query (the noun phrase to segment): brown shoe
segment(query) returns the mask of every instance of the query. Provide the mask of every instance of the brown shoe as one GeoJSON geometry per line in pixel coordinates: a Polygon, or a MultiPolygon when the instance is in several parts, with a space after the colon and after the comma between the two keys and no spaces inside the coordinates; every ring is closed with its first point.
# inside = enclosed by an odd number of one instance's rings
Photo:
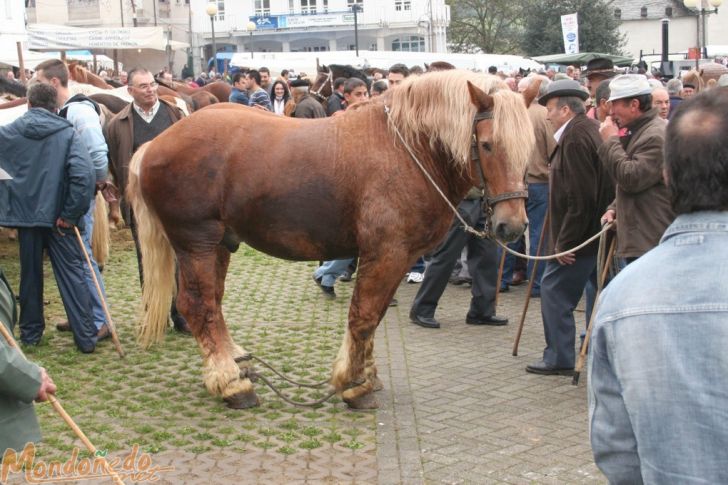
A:
{"type": "Polygon", "coordinates": [[[100,341],[111,337],[111,333],[108,324],[104,324],[98,331],[97,336],[97,341],[100,341]]]}
{"type": "Polygon", "coordinates": [[[521,271],[516,271],[513,275],[512,280],[509,285],[516,286],[520,285],[526,282],[527,280],[525,272],[521,271]]]}
{"type": "Polygon", "coordinates": [[[66,332],[71,331],[70,325],[68,321],[63,321],[65,322],[58,323],[56,326],[57,330],[61,332],[66,332]]]}

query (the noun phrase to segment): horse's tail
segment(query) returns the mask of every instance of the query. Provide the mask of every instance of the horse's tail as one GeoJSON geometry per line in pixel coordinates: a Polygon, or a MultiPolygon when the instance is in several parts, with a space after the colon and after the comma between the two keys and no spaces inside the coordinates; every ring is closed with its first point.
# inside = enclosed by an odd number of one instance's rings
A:
{"type": "Polygon", "coordinates": [[[139,148],[130,162],[127,197],[131,205],[136,223],[142,262],[144,281],[142,291],[142,316],[136,327],[137,342],[143,347],[147,348],[163,339],[167,327],[171,303],[176,290],[175,273],[175,257],[172,247],[156,214],[144,201],[139,176],[144,154],[149,145],[148,143],[139,148]]]}
{"type": "Polygon", "coordinates": [[[108,216],[107,204],[100,190],[96,196],[94,214],[94,224],[92,234],[91,245],[94,257],[100,269],[104,267],[109,255],[109,248],[110,232],[108,216]]]}

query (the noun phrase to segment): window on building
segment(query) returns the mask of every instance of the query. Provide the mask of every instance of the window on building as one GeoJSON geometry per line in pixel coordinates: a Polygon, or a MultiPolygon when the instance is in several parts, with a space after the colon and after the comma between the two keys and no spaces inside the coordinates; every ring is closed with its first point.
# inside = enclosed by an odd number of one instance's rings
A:
{"type": "Polygon", "coordinates": [[[359,12],[363,12],[364,11],[363,6],[363,0],[347,0],[347,6],[348,10],[351,10],[354,4],[357,4],[359,7],[359,12]]]}
{"type": "Polygon", "coordinates": [[[395,10],[398,11],[410,11],[411,9],[411,0],[395,0],[395,10]]]}
{"type": "Polygon", "coordinates": [[[328,13],[328,0],[322,0],[322,7],[323,13],[328,13]]]}
{"type": "Polygon", "coordinates": [[[425,52],[425,41],[424,37],[420,36],[416,36],[406,36],[399,38],[395,39],[392,43],[392,50],[395,51],[422,52],[425,52]]]}
{"type": "Polygon", "coordinates": [[[270,16],[270,0],[255,0],[255,16],[270,16]]]}
{"type": "Polygon", "coordinates": [[[642,6],[640,10],[640,13],[641,17],[646,18],[648,14],[648,10],[646,6],[642,6]]]}
{"type": "Polygon", "coordinates": [[[288,0],[289,10],[289,14],[294,14],[295,12],[295,0],[288,0]]]}
{"type": "Polygon", "coordinates": [[[622,12],[620,8],[615,8],[614,11],[614,17],[617,19],[621,19],[621,16],[622,12]]]}
{"type": "Polygon", "coordinates": [[[316,0],[301,0],[301,13],[304,14],[315,14],[316,12],[316,0]]]}
{"type": "Polygon", "coordinates": [[[223,0],[217,0],[208,3],[216,3],[218,8],[218,12],[215,18],[216,21],[223,21],[225,16],[225,1],[223,0]]]}

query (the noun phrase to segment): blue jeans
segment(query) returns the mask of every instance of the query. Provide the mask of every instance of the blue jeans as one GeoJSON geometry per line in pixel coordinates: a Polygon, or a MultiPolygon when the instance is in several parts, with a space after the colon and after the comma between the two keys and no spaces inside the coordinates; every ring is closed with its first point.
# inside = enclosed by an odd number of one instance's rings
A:
{"type": "MultiPolygon", "coordinates": [[[[91,236],[94,224],[93,217],[95,206],[95,197],[91,202],[89,210],[84,216],[85,230],[82,234],[82,237],[86,251],[88,254],[102,293],[106,300],[105,286],[97,264],[93,256],[91,245],[91,236]]],[[[91,300],[93,312],[93,319],[97,329],[99,329],[106,323],[106,318],[102,303],[87,264],[84,264],[84,268],[85,280],[91,294],[91,300]]]]}
{"type": "Polygon", "coordinates": [[[314,277],[317,279],[321,278],[321,286],[333,287],[336,281],[336,279],[344,273],[352,262],[354,258],[346,258],[348,259],[332,260],[326,261],[318,268],[314,271],[314,277]]]}
{"type": "MultiPolygon", "coordinates": [[[[531,183],[528,187],[529,196],[527,200],[526,207],[527,214],[529,221],[529,254],[535,257],[542,230],[548,206],[549,190],[548,183],[531,183]]],[[[533,292],[540,292],[541,282],[546,265],[546,261],[541,261],[538,266],[532,289],[533,292]]],[[[534,260],[529,260],[527,270],[528,277],[530,278],[533,271],[534,260]]],[[[543,256],[548,241],[544,240],[541,252],[543,256]]]]}
{"type": "Polygon", "coordinates": [[[414,272],[423,274],[425,270],[425,262],[424,257],[420,256],[411,268],[409,272],[414,272]]]}

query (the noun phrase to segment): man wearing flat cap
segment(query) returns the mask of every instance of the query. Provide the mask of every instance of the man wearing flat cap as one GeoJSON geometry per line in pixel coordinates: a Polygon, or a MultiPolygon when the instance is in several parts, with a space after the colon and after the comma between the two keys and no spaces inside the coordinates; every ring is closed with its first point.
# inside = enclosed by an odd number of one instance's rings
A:
{"type": "Polygon", "coordinates": [[[594,58],[588,62],[584,77],[586,78],[586,85],[591,97],[595,97],[597,89],[600,83],[606,80],[609,80],[615,76],[614,65],[612,61],[606,58],[594,58]]]}
{"type": "Polygon", "coordinates": [[[601,125],[600,132],[603,142],[599,149],[599,157],[616,185],[616,200],[602,217],[602,224],[616,219],[618,239],[617,255],[630,263],[656,246],[665,230],[675,217],[671,207],[669,194],[663,179],[663,149],[666,125],[658,116],[657,110],[652,107],[651,87],[644,75],[628,74],[616,77],[610,83],[610,114],[601,125]],[[627,130],[620,137],[620,129],[627,130]]]}
{"type": "Polygon", "coordinates": [[[290,83],[292,95],[295,105],[294,109],[290,116],[297,118],[325,118],[326,114],[321,104],[309,95],[309,89],[311,84],[308,79],[295,79],[290,83]]]}
{"type": "MultiPolygon", "coordinates": [[[[600,231],[598,219],[614,196],[613,184],[600,162],[597,151],[601,142],[598,122],[586,116],[584,103],[589,94],[574,80],[560,80],[550,84],[546,93],[539,99],[539,103],[546,106],[548,118],[555,130],[556,149],[550,157],[549,190],[549,223],[550,245],[555,253],[567,252],[600,231]]],[[[575,361],[575,323],[573,312],[588,282],[596,283],[596,261],[599,243],[595,242],[576,252],[571,252],[547,262],[541,283],[541,305],[546,345],[542,360],[526,367],[527,372],[548,375],[569,375],[573,373],[575,361]]],[[[587,316],[588,321],[593,301],[588,293],[587,316]]]]}

